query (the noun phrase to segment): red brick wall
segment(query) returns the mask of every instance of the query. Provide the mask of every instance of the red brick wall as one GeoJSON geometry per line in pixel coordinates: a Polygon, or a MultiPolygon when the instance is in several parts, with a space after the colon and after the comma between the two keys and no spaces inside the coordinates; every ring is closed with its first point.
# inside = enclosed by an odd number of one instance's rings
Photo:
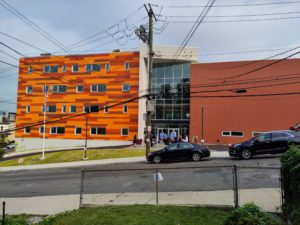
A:
{"type": "Polygon", "coordinates": [[[259,97],[233,97],[221,98],[212,96],[244,96],[249,95],[300,92],[300,59],[289,59],[249,74],[244,74],[249,71],[266,65],[276,61],[264,61],[236,62],[193,64],[191,67],[191,106],[190,137],[197,135],[201,140],[201,106],[204,106],[204,138],[205,142],[210,144],[223,143],[233,143],[242,141],[251,137],[253,131],[262,131],[286,129],[300,121],[300,95],[265,96],[259,97]],[[228,137],[222,136],[222,131],[244,131],[244,137],[228,137]],[[234,90],[243,88],[246,89],[246,93],[236,94],[234,90]],[[238,75],[242,75],[234,78],[227,78],[238,75]],[[235,82],[230,84],[229,82],[235,82]]]}

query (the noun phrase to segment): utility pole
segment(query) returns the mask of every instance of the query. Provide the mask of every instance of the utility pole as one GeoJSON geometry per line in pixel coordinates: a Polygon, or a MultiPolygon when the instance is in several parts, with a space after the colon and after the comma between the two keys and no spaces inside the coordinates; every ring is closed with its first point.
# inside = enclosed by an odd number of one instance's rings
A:
{"type": "Polygon", "coordinates": [[[147,43],[148,47],[148,96],[146,104],[146,108],[147,112],[146,117],[146,135],[145,139],[146,143],[146,158],[149,153],[150,153],[151,141],[151,113],[153,109],[153,105],[151,105],[152,93],[151,88],[152,90],[152,75],[153,57],[154,53],[153,52],[153,16],[155,20],[157,20],[153,11],[150,3],[148,3],[148,8],[146,4],[144,4],[144,6],[147,12],[149,19],[149,30],[147,34],[146,29],[142,24],[138,29],[135,30],[136,35],[145,43],[147,43]]]}
{"type": "Polygon", "coordinates": [[[45,90],[44,99],[44,116],[43,131],[43,138],[42,153],[42,157],[39,159],[44,160],[45,158],[45,143],[46,127],[46,114],[47,108],[48,94],[48,90],[46,90],[46,85],[44,85],[44,89],[45,87],[44,92],[45,90]]]}
{"type": "Polygon", "coordinates": [[[87,160],[88,159],[87,156],[87,146],[88,132],[88,116],[87,114],[85,118],[86,122],[86,135],[85,140],[84,155],[83,160],[87,160]]]}

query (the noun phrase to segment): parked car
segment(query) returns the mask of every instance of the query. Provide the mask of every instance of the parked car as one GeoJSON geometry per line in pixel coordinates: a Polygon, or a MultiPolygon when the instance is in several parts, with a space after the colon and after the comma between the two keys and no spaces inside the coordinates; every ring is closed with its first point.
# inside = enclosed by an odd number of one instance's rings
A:
{"type": "Polygon", "coordinates": [[[7,144],[6,149],[8,151],[14,151],[16,147],[16,144],[13,143],[8,145],[7,144]]]}
{"type": "Polygon", "coordinates": [[[175,161],[190,160],[197,161],[201,160],[201,158],[210,156],[210,152],[208,148],[207,147],[202,145],[192,144],[184,142],[181,142],[177,143],[171,144],[158,151],[152,152],[148,154],[147,159],[148,161],[156,163],[159,163],[167,161],[175,161]]]}
{"type": "Polygon", "coordinates": [[[300,145],[300,135],[298,132],[290,131],[273,131],[269,132],[265,132],[256,137],[254,137],[242,143],[234,144],[230,146],[228,151],[230,156],[239,157],[246,159],[250,159],[253,155],[266,154],[276,154],[285,152],[289,147],[292,144],[300,145]]]}

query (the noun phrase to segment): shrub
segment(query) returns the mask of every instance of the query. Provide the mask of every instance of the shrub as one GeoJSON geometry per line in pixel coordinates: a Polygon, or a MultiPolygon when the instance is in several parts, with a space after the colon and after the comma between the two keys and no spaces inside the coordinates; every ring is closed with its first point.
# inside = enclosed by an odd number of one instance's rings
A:
{"type": "MultiPolygon", "coordinates": [[[[30,221],[29,223],[27,219],[20,216],[21,217],[16,217],[6,216],[5,221],[5,225],[30,225],[30,221]]],[[[2,217],[0,220],[0,224],[2,224],[2,217]]]]}
{"type": "Polygon", "coordinates": [[[0,149],[0,159],[2,159],[5,153],[6,153],[4,149],[0,149]]]}
{"type": "Polygon", "coordinates": [[[300,224],[300,146],[292,145],[287,152],[282,155],[281,160],[283,172],[283,188],[285,200],[284,210],[287,212],[290,219],[293,224],[300,224]]]}
{"type": "Polygon", "coordinates": [[[226,220],[224,225],[280,225],[281,223],[274,217],[272,215],[265,212],[259,207],[252,203],[248,203],[241,207],[232,211],[230,215],[226,220]]]}

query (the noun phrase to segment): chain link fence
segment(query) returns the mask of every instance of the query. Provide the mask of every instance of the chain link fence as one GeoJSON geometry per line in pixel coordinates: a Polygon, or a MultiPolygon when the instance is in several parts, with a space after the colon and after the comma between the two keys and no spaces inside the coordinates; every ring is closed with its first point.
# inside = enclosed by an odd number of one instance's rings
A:
{"type": "Polygon", "coordinates": [[[236,207],[248,202],[253,202],[269,212],[281,212],[282,200],[280,177],[280,168],[259,167],[213,166],[207,167],[164,168],[124,170],[82,170],[81,176],[80,199],[80,206],[109,205],[111,204],[116,205],[147,204],[158,205],[190,205],[217,206],[236,207]]]}

